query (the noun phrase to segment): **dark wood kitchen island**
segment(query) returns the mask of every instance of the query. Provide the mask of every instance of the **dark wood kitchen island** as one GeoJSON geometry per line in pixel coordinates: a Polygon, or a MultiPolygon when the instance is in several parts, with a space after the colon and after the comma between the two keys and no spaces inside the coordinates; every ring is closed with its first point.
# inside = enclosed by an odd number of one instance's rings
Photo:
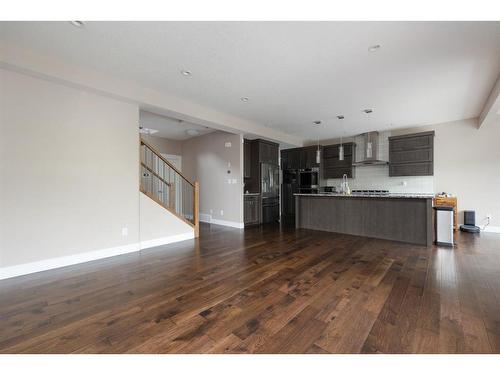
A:
{"type": "Polygon", "coordinates": [[[296,227],[301,228],[333,232],[391,240],[427,246],[432,245],[433,239],[432,195],[404,195],[366,196],[331,194],[295,194],[296,211],[296,227]]]}

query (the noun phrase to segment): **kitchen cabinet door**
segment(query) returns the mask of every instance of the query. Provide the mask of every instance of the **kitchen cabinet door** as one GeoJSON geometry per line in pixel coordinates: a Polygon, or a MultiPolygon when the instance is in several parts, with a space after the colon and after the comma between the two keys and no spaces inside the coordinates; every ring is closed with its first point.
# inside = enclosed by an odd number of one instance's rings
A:
{"type": "Polygon", "coordinates": [[[433,176],[433,163],[408,163],[406,164],[390,164],[389,169],[389,177],[406,176],[433,176]]]}
{"type": "Polygon", "coordinates": [[[429,176],[433,175],[433,143],[434,132],[421,132],[423,133],[410,134],[401,136],[389,137],[389,177],[404,176],[429,176]]]}
{"type": "Polygon", "coordinates": [[[278,163],[278,159],[279,147],[278,145],[273,143],[269,143],[265,141],[259,141],[259,161],[262,163],[267,163],[277,165],[278,163]]]}
{"type": "Polygon", "coordinates": [[[260,200],[260,196],[244,196],[244,225],[251,225],[260,224],[260,213],[261,209],[260,200]]]}

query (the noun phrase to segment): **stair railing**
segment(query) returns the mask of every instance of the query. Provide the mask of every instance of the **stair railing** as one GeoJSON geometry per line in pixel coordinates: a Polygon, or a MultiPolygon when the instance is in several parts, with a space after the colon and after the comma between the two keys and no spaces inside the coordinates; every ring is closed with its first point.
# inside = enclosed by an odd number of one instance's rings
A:
{"type": "Polygon", "coordinates": [[[199,237],[199,183],[190,181],[171,163],[167,160],[155,149],[141,138],[140,143],[140,191],[169,211],[193,227],[195,233],[195,237],[199,237]]]}

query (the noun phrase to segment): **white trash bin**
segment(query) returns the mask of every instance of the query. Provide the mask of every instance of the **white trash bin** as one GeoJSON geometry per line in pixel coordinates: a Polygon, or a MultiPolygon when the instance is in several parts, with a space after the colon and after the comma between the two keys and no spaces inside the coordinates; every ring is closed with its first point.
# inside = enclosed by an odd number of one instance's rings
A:
{"type": "Polygon", "coordinates": [[[453,207],[445,206],[435,206],[434,209],[436,214],[435,217],[435,244],[439,246],[454,246],[453,237],[453,218],[454,214],[453,207]]]}

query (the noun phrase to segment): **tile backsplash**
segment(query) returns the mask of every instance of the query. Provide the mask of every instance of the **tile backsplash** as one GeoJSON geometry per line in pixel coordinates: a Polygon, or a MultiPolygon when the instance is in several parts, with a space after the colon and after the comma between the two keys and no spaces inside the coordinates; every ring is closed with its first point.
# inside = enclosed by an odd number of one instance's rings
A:
{"type": "MultiPolygon", "coordinates": [[[[355,189],[362,190],[367,189],[388,190],[392,193],[434,193],[434,176],[388,177],[389,170],[389,166],[368,166],[356,167],[354,178],[347,180],[351,189],[355,189]]],[[[326,185],[339,187],[342,181],[341,179],[326,179],[326,185]]]]}
{"type": "MultiPolygon", "coordinates": [[[[354,178],[348,180],[351,189],[365,190],[365,189],[388,190],[392,193],[434,193],[434,176],[428,176],[389,177],[389,167],[382,165],[372,165],[370,166],[361,166],[355,167],[355,171],[354,178]]],[[[382,160],[389,160],[389,155],[388,138],[391,132],[379,132],[379,143],[378,158],[382,160]]],[[[358,146],[356,148],[356,161],[362,160],[363,155],[362,138],[355,140],[358,146]]],[[[339,187],[342,181],[341,179],[326,179],[326,185],[339,187]]]]}

